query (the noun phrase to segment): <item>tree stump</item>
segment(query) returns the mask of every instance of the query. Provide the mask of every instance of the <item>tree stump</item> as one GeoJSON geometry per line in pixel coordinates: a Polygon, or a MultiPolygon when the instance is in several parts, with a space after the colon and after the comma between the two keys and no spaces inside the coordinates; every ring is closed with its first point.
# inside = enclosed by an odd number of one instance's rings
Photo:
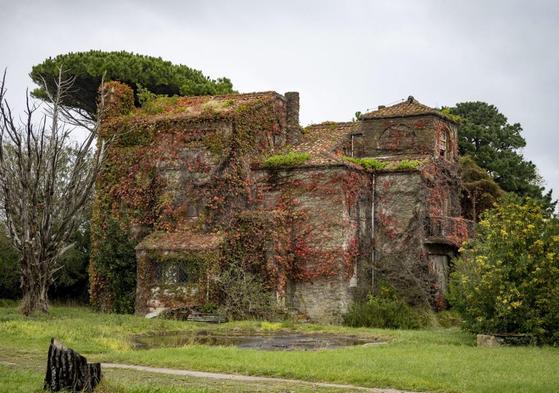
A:
{"type": "Polygon", "coordinates": [[[92,393],[95,387],[99,382],[101,378],[101,367],[100,363],[87,363],[87,359],[73,350],[64,346],[53,338],[49,347],[46,374],[44,384],[44,389],[56,392],[63,390],[67,390],[73,392],[83,392],[92,393]]]}

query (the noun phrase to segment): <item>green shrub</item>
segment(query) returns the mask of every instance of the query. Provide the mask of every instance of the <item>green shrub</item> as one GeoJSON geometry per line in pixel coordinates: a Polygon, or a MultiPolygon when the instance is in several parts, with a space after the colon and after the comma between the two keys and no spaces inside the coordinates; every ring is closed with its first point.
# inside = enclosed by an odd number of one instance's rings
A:
{"type": "Polygon", "coordinates": [[[134,309],[136,285],[136,264],[135,245],[129,238],[126,232],[121,229],[117,221],[111,220],[109,223],[103,239],[99,242],[99,246],[94,258],[96,268],[100,275],[106,278],[108,282],[108,286],[113,300],[112,307],[112,311],[118,313],[133,313],[134,309]]]}
{"type": "Polygon", "coordinates": [[[347,161],[351,162],[357,165],[359,165],[366,169],[375,170],[382,169],[386,168],[386,163],[382,162],[377,159],[368,157],[360,158],[350,157],[344,156],[343,158],[347,161]]]}
{"type": "Polygon", "coordinates": [[[310,159],[310,154],[305,152],[287,152],[289,153],[273,155],[267,158],[264,162],[264,166],[268,168],[289,167],[297,166],[302,164],[310,159]]]}
{"type": "Polygon", "coordinates": [[[348,326],[357,327],[370,327],[400,329],[415,329],[419,328],[423,325],[422,320],[423,319],[419,312],[415,310],[404,301],[392,295],[381,294],[369,295],[366,302],[358,303],[353,304],[349,311],[343,317],[343,323],[348,326]]]}
{"type": "Polygon", "coordinates": [[[515,333],[536,335],[540,342],[559,343],[559,249],[559,220],[548,213],[541,204],[529,199],[523,202],[509,196],[496,207],[483,213],[476,238],[465,246],[461,257],[455,261],[455,270],[451,275],[449,300],[454,307],[463,317],[466,329],[475,333],[515,333]]]}

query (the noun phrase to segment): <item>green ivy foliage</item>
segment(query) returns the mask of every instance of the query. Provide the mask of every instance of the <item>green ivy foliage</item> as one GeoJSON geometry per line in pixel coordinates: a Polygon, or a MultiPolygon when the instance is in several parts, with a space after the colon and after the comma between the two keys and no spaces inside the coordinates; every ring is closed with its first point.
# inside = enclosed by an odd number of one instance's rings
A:
{"type": "Polygon", "coordinates": [[[116,220],[109,220],[106,230],[99,242],[94,258],[94,262],[98,273],[106,278],[112,300],[112,311],[118,313],[133,313],[134,311],[136,284],[136,266],[135,243],[130,240],[127,233],[121,228],[116,220]]]}
{"type": "Polygon", "coordinates": [[[465,246],[461,256],[455,262],[455,270],[451,276],[449,301],[462,316],[467,329],[476,333],[518,333],[535,335],[542,342],[559,343],[559,249],[559,220],[549,214],[541,204],[531,199],[521,201],[508,195],[496,208],[485,211],[479,224],[477,237],[465,246]]]}
{"type": "MultiPolygon", "coordinates": [[[[60,67],[63,69],[65,76],[75,78],[72,90],[65,99],[64,104],[84,111],[92,116],[96,115],[96,103],[98,90],[104,74],[106,81],[118,81],[128,84],[137,92],[142,88],[152,93],[167,96],[179,95],[188,96],[225,94],[234,92],[231,81],[225,78],[212,79],[206,76],[202,72],[183,65],[176,65],[157,57],[146,56],[122,51],[107,52],[96,50],[86,52],[76,52],[59,55],[53,58],[49,58],[34,66],[30,74],[33,81],[40,86],[32,92],[33,96],[43,99],[47,98],[47,93],[43,86],[46,82],[47,89],[53,91],[60,67]]],[[[140,99],[136,97],[137,105],[140,99]]]]}

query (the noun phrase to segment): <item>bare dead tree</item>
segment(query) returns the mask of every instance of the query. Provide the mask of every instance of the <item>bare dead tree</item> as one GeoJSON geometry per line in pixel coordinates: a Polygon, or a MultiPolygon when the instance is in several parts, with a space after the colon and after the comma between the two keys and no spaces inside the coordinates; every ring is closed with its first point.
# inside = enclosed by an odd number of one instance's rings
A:
{"type": "MultiPolygon", "coordinates": [[[[71,246],[68,241],[79,225],[81,216],[91,194],[106,151],[106,143],[97,137],[101,120],[88,122],[66,110],[61,104],[73,81],[65,78],[60,70],[54,95],[49,97],[48,110],[37,120],[40,105],[26,94],[26,107],[24,115],[19,121],[14,120],[11,107],[6,100],[5,71],[0,86],[0,207],[10,239],[20,255],[21,283],[23,294],[21,312],[26,315],[38,310],[48,312],[48,290],[53,280],[53,274],[60,268],[59,259],[71,246]],[[78,125],[87,133],[82,142],[77,143],[73,137],[78,125]]],[[[104,106],[104,93],[99,98],[99,120],[104,106]]]]}

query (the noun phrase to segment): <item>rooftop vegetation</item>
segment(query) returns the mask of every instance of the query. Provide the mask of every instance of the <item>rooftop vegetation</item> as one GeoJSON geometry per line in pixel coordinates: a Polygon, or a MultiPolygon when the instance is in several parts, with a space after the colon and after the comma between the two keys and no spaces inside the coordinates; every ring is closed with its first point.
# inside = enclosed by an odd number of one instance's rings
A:
{"type": "Polygon", "coordinates": [[[272,155],[265,159],[264,163],[264,167],[271,168],[292,167],[296,166],[301,165],[310,159],[310,154],[305,152],[295,152],[291,151],[287,153],[272,155]]]}
{"type": "Polygon", "coordinates": [[[344,156],[343,159],[347,161],[361,166],[365,169],[372,170],[402,170],[417,169],[421,162],[418,160],[410,160],[406,159],[398,161],[392,162],[388,162],[382,161],[378,159],[370,157],[364,157],[360,158],[344,156]]]}

